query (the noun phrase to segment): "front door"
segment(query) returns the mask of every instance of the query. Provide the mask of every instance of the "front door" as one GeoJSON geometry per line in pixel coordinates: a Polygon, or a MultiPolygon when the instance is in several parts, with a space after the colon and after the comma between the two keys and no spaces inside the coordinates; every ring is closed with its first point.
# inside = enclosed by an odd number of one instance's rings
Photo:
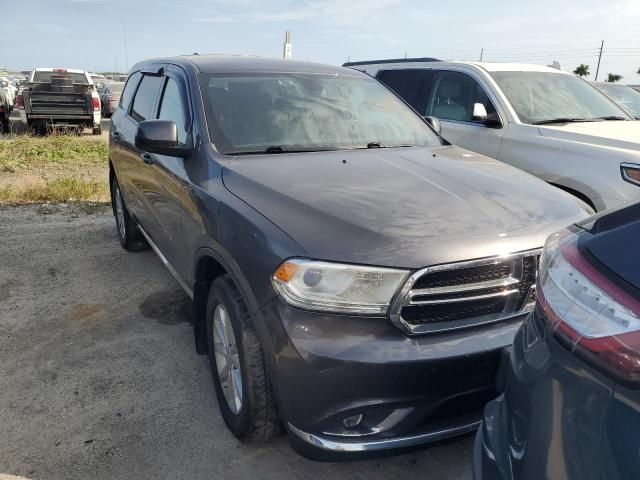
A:
{"type": "Polygon", "coordinates": [[[497,158],[503,136],[506,130],[506,126],[490,127],[473,119],[474,103],[481,103],[485,108],[489,116],[497,119],[498,115],[493,103],[486,93],[484,89],[476,79],[464,72],[450,70],[439,70],[437,74],[426,105],[425,115],[433,116],[441,120],[442,136],[455,145],[493,158],[497,158]]]}

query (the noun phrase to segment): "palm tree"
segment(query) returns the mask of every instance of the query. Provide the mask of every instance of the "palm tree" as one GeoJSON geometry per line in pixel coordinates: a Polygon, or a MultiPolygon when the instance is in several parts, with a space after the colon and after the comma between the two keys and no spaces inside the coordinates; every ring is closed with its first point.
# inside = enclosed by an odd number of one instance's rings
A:
{"type": "Polygon", "coordinates": [[[581,64],[572,72],[575,74],[581,77],[589,76],[590,74],[589,69],[589,65],[581,64]]]}
{"type": "Polygon", "coordinates": [[[608,73],[607,80],[605,81],[612,83],[617,82],[623,78],[623,76],[618,74],[608,73]]]}

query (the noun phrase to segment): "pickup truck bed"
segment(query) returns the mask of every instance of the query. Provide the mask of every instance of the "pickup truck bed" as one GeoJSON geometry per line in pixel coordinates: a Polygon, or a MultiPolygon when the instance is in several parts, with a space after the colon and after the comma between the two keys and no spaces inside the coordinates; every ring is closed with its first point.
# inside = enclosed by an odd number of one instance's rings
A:
{"type": "Polygon", "coordinates": [[[85,120],[92,120],[93,116],[93,107],[91,91],[89,85],[74,85],[72,91],[51,91],[51,85],[46,83],[40,84],[32,84],[27,88],[23,90],[25,110],[28,120],[44,119],[56,123],[63,123],[68,120],[71,123],[80,123],[85,120]]]}
{"type": "Polygon", "coordinates": [[[101,133],[100,124],[100,101],[97,93],[86,72],[61,69],[36,69],[32,74],[29,82],[21,92],[22,96],[20,102],[21,118],[29,127],[37,132],[42,133],[52,127],[92,128],[95,135],[101,133]]]}

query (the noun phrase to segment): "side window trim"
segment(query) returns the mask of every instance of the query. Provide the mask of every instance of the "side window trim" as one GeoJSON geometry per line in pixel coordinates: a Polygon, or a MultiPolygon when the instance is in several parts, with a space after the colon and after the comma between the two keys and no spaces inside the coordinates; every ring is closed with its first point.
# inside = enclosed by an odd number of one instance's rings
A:
{"type": "MultiPolygon", "coordinates": [[[[141,72],[135,71],[130,74],[127,79],[123,88],[118,107],[123,108],[122,104],[124,96],[124,93],[130,81],[132,81],[135,76],[141,72]]],[[[128,115],[132,101],[136,94],[142,77],[137,80],[137,84],[134,89],[133,93],[126,108],[126,112],[128,115]]]]}
{"type": "MultiPolygon", "coordinates": [[[[466,76],[476,83],[478,87],[482,90],[487,98],[492,104],[500,121],[501,125],[499,128],[495,127],[492,129],[499,130],[505,128],[505,122],[496,105],[499,104],[487,90],[480,80],[473,75],[466,71],[455,69],[434,69],[435,76],[432,83],[432,87],[427,104],[428,108],[427,112],[432,112],[433,108],[433,103],[435,99],[435,94],[439,86],[444,73],[454,72],[466,76]]],[[[488,128],[484,125],[473,121],[458,120],[439,118],[442,121],[479,127],[488,128]]]]}

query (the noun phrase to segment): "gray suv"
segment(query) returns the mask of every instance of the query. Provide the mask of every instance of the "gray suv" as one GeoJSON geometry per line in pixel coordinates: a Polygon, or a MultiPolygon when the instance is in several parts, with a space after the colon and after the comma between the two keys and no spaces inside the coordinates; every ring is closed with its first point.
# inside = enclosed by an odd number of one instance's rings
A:
{"type": "Polygon", "coordinates": [[[547,235],[588,215],[578,200],[515,168],[448,144],[424,120],[387,88],[358,71],[310,63],[237,57],[193,56],[144,61],[133,68],[112,121],[110,136],[110,182],[119,240],[125,249],[138,250],[150,245],[193,301],[193,318],[197,352],[208,353],[222,417],[235,436],[245,440],[267,440],[286,428],[295,449],[314,459],[421,444],[476,429],[485,402],[496,396],[495,379],[504,347],[509,346],[522,319],[534,306],[538,255],[547,235]]]}

